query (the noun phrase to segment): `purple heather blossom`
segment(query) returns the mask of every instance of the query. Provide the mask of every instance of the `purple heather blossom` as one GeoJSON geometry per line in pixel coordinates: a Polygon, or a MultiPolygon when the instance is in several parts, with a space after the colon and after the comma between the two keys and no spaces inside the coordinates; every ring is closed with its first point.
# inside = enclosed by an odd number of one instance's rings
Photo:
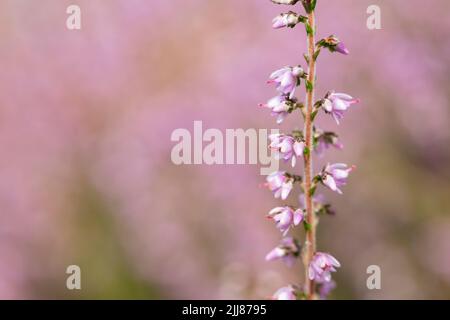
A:
{"type": "Polygon", "coordinates": [[[285,200],[288,196],[293,187],[294,179],[290,178],[286,176],[286,172],[282,171],[276,171],[267,176],[266,180],[268,188],[274,193],[274,197],[277,198],[281,197],[282,200],[285,200]]]}
{"type": "Polygon", "coordinates": [[[331,281],[325,282],[321,284],[318,290],[319,295],[320,299],[326,299],[327,297],[334,288],[335,290],[336,285],[336,282],[332,280],[331,281]]]}
{"type": "Polygon", "coordinates": [[[288,95],[290,99],[293,99],[294,97],[296,87],[300,84],[300,79],[305,76],[304,70],[299,66],[292,67],[290,66],[286,66],[272,73],[269,78],[268,83],[275,83],[279,92],[285,95],[288,95]]]}
{"type": "Polygon", "coordinates": [[[343,149],[343,144],[339,142],[337,135],[332,132],[316,132],[316,134],[315,138],[317,139],[317,143],[315,147],[315,151],[320,157],[323,156],[324,151],[328,149],[331,145],[337,149],[343,149]]]}
{"type": "Polygon", "coordinates": [[[268,253],[265,257],[266,261],[272,261],[280,259],[284,262],[290,267],[293,265],[296,259],[300,253],[300,247],[296,240],[291,237],[287,237],[282,239],[280,244],[268,253]]]}
{"type": "Polygon", "coordinates": [[[317,252],[310,263],[308,271],[309,280],[313,280],[319,283],[322,283],[331,281],[331,272],[335,272],[336,268],[340,267],[340,263],[331,255],[326,253],[317,252]]]}
{"type": "Polygon", "coordinates": [[[356,99],[351,96],[347,94],[341,93],[336,93],[332,92],[324,99],[323,103],[323,107],[326,112],[332,115],[337,124],[339,124],[339,120],[343,118],[345,112],[351,105],[359,102],[359,99],[356,99]]]}
{"type": "Polygon", "coordinates": [[[347,179],[350,172],[356,167],[354,166],[348,167],[347,164],[341,163],[337,163],[333,164],[327,164],[322,173],[322,180],[323,184],[333,191],[338,192],[336,193],[342,194],[342,192],[339,188],[342,186],[346,185],[347,179]]]}
{"type": "Polygon", "coordinates": [[[274,29],[278,29],[286,27],[293,27],[297,24],[299,23],[299,16],[295,13],[291,11],[287,13],[283,13],[279,15],[272,20],[272,26],[274,29]]]}
{"type": "Polygon", "coordinates": [[[299,224],[303,221],[304,217],[303,210],[301,209],[294,210],[292,207],[287,206],[283,207],[277,207],[271,210],[268,215],[269,218],[274,220],[278,229],[285,235],[289,230],[290,226],[295,226],[299,224]]]}
{"type": "Polygon", "coordinates": [[[292,160],[290,161],[293,168],[296,163],[296,157],[300,157],[303,153],[305,144],[303,141],[299,141],[291,135],[277,134],[270,134],[269,138],[271,142],[269,147],[275,151],[275,157],[278,159],[282,159],[286,161],[292,160]]]}
{"type": "Polygon", "coordinates": [[[340,41],[336,36],[332,35],[328,37],[323,39],[318,42],[318,46],[327,48],[332,52],[337,52],[345,55],[349,55],[349,51],[343,42],[340,41]]]}
{"type": "Polygon", "coordinates": [[[277,117],[277,124],[278,124],[282,123],[285,118],[289,113],[292,109],[293,105],[296,102],[286,99],[288,98],[284,95],[279,95],[272,98],[265,104],[259,104],[260,108],[261,107],[269,108],[271,111],[271,115],[277,117]]]}
{"type": "Polygon", "coordinates": [[[286,286],[288,287],[283,287],[277,290],[272,297],[273,300],[295,300],[297,299],[296,294],[297,290],[292,286],[286,286]]]}

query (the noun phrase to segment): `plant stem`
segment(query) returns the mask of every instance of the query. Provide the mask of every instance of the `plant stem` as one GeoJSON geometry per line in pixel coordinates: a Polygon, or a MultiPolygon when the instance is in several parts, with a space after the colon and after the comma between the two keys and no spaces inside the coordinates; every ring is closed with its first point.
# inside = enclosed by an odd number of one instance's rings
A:
{"type": "Polygon", "coordinates": [[[307,43],[309,60],[307,81],[312,85],[307,91],[305,104],[306,110],[304,125],[304,133],[306,149],[309,151],[304,154],[304,187],[306,211],[306,222],[308,223],[309,227],[306,233],[306,238],[303,258],[305,270],[305,292],[308,299],[314,299],[315,289],[314,281],[309,280],[308,271],[309,265],[313,257],[316,250],[316,219],[312,204],[312,195],[310,192],[312,186],[313,164],[312,158],[313,144],[312,120],[311,118],[314,102],[316,63],[314,58],[315,48],[315,35],[316,31],[314,11],[313,9],[308,15],[308,23],[312,29],[312,32],[308,32],[307,43]]]}

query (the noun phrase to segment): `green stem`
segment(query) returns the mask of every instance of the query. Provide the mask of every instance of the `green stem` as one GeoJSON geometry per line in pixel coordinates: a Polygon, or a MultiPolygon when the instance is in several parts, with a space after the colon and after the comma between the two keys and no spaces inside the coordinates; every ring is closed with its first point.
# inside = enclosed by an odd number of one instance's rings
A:
{"type": "Polygon", "coordinates": [[[309,62],[308,66],[307,89],[305,105],[305,110],[304,133],[306,149],[310,151],[304,154],[304,190],[306,210],[306,222],[310,227],[306,232],[306,238],[303,257],[305,272],[305,291],[307,299],[314,299],[315,295],[315,283],[309,279],[308,273],[309,265],[312,260],[316,250],[316,219],[312,203],[312,196],[310,192],[312,186],[313,170],[312,152],[313,148],[313,135],[312,116],[314,104],[315,79],[316,67],[316,62],[314,58],[315,52],[315,37],[316,29],[314,11],[313,9],[308,15],[308,20],[309,30],[307,40],[309,62]]]}

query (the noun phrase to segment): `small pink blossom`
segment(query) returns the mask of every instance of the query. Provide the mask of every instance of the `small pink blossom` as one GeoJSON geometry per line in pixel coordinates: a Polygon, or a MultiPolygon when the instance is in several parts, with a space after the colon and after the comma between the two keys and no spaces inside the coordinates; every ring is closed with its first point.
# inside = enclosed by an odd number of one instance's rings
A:
{"type": "Polygon", "coordinates": [[[266,179],[268,188],[274,193],[275,198],[281,198],[283,201],[287,198],[293,187],[294,179],[290,177],[287,177],[286,172],[282,171],[276,171],[269,175],[268,175],[266,179]]]}
{"type": "Polygon", "coordinates": [[[340,267],[340,263],[331,255],[327,253],[317,252],[310,263],[308,271],[309,280],[313,280],[319,283],[322,283],[331,281],[331,272],[336,272],[336,268],[340,267]]]}
{"type": "Polygon", "coordinates": [[[290,267],[293,265],[296,259],[300,253],[300,247],[296,240],[291,237],[287,237],[282,239],[280,244],[268,253],[265,258],[266,261],[272,261],[280,259],[290,267]]]}
{"type": "Polygon", "coordinates": [[[359,102],[359,99],[356,99],[351,96],[347,94],[341,93],[336,93],[332,92],[324,99],[323,103],[323,107],[325,112],[331,114],[338,125],[340,120],[344,117],[344,113],[351,105],[359,102]]]}
{"type": "Polygon", "coordinates": [[[323,47],[328,49],[332,52],[336,52],[340,53],[344,55],[348,55],[350,53],[348,49],[343,42],[339,40],[336,36],[332,35],[330,35],[330,36],[319,41],[318,44],[319,47],[323,47]]]}
{"type": "Polygon", "coordinates": [[[318,291],[320,299],[326,299],[331,292],[332,290],[336,288],[336,282],[332,280],[331,281],[322,283],[318,289],[318,291]]]}
{"type": "Polygon", "coordinates": [[[299,66],[292,67],[290,66],[286,66],[272,73],[269,78],[268,83],[275,83],[279,92],[285,95],[288,95],[290,99],[294,98],[296,88],[300,83],[300,79],[306,75],[303,69],[299,66]]]}
{"type": "Polygon", "coordinates": [[[280,124],[293,109],[295,102],[295,101],[290,100],[284,95],[279,95],[272,98],[265,104],[259,104],[260,107],[264,107],[267,108],[271,110],[271,115],[277,117],[277,123],[280,124]]]}
{"type": "Polygon", "coordinates": [[[274,220],[278,229],[285,235],[289,230],[290,227],[299,225],[304,219],[304,214],[302,209],[294,210],[292,207],[287,206],[283,207],[277,207],[273,209],[269,212],[268,217],[274,220]]]}
{"type": "Polygon", "coordinates": [[[354,166],[349,167],[343,163],[336,163],[334,164],[328,164],[324,169],[322,173],[321,179],[323,184],[333,191],[338,192],[336,193],[343,194],[339,187],[346,185],[347,179],[350,172],[356,167],[354,166]]]}
{"type": "Polygon", "coordinates": [[[287,13],[283,13],[279,15],[272,20],[272,26],[274,29],[278,29],[286,27],[293,27],[297,24],[299,23],[299,16],[295,13],[291,11],[287,13]]]}
{"type": "Polygon", "coordinates": [[[273,300],[297,300],[296,294],[297,290],[293,287],[295,286],[286,286],[288,287],[283,287],[277,290],[272,297],[273,300]]]}
{"type": "Polygon", "coordinates": [[[268,137],[271,141],[270,148],[275,151],[275,157],[278,159],[282,159],[286,161],[290,161],[293,168],[296,163],[296,157],[302,156],[304,150],[305,144],[303,140],[297,139],[290,135],[278,134],[273,134],[268,137]]]}
{"type": "Polygon", "coordinates": [[[338,137],[335,133],[331,132],[325,132],[317,130],[318,132],[315,133],[316,144],[315,147],[315,151],[320,157],[323,156],[324,151],[328,149],[328,148],[332,146],[333,147],[340,150],[343,149],[343,144],[339,142],[338,137]]]}

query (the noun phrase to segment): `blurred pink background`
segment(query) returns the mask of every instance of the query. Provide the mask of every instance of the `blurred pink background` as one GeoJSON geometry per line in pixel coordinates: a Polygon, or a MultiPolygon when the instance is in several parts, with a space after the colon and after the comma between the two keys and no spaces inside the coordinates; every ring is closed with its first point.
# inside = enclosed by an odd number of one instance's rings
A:
{"type": "MultiPolygon", "coordinates": [[[[274,95],[275,90],[264,83],[271,71],[286,65],[304,63],[305,38],[303,29],[271,30],[271,19],[279,13],[292,9],[261,0],[171,0],[40,0],[0,0],[0,298],[49,298],[248,299],[267,298],[279,287],[298,280],[303,273],[299,264],[288,270],[281,262],[264,263],[264,257],[281,236],[264,214],[279,204],[261,184],[260,165],[174,165],[170,159],[172,131],[180,127],[193,131],[193,120],[201,120],[206,128],[277,128],[273,117],[256,106],[274,95]],[[66,27],[66,8],[75,3],[82,9],[82,30],[70,32],[66,27]],[[82,271],[82,290],[66,290],[66,266],[78,264],[82,271]]],[[[351,51],[351,56],[321,54],[318,69],[318,97],[330,89],[347,92],[363,100],[349,112],[339,127],[327,117],[321,115],[322,128],[338,131],[346,149],[327,153],[323,161],[355,163],[358,167],[342,197],[323,191],[332,200],[338,215],[321,219],[319,230],[319,248],[334,254],[343,265],[335,276],[338,286],[331,298],[386,299],[450,298],[450,132],[449,128],[450,20],[445,16],[450,9],[450,1],[397,0],[393,1],[360,0],[318,0],[318,36],[338,35],[351,51]],[[374,263],[382,269],[382,290],[366,289],[366,268],[374,263]],[[382,30],[368,31],[366,8],[377,3],[382,9],[382,30]]],[[[289,117],[279,128],[286,130],[303,125],[298,115],[289,117]]],[[[294,195],[288,202],[297,203],[294,195]]]]}

